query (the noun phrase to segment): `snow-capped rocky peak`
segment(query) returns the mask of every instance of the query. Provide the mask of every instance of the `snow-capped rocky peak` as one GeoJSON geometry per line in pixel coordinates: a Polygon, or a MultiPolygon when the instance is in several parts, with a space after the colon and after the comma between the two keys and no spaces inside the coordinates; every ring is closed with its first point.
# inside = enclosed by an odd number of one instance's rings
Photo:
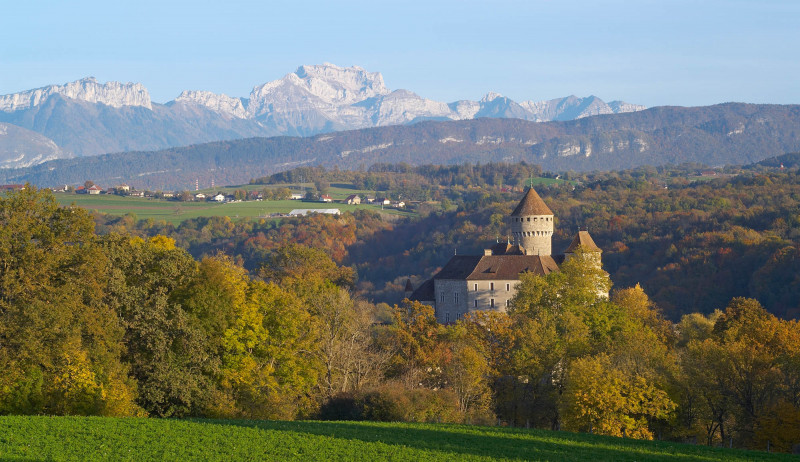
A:
{"type": "Polygon", "coordinates": [[[351,109],[346,109],[347,115],[339,114],[341,108],[345,108],[370,98],[389,94],[390,90],[384,84],[383,78],[379,72],[368,72],[359,67],[340,67],[327,63],[320,65],[302,65],[293,73],[288,74],[281,79],[263,84],[254,88],[250,95],[250,100],[247,113],[253,118],[278,113],[312,111],[325,118],[333,120],[338,119],[341,115],[347,118],[352,118],[351,109]]]}
{"type": "Polygon", "coordinates": [[[647,109],[647,107],[643,105],[639,105],[635,104],[627,103],[623,101],[612,101],[607,103],[614,113],[620,113],[641,111],[647,109]]]}
{"type": "Polygon", "coordinates": [[[385,85],[382,75],[378,72],[368,72],[362,68],[357,66],[345,68],[328,63],[320,65],[304,65],[299,67],[294,74],[298,77],[308,91],[326,101],[335,104],[352,104],[373,97],[390,93],[389,89],[385,85]]]}
{"type": "Polygon", "coordinates": [[[0,96],[0,110],[8,112],[34,107],[40,105],[51,96],[57,94],[67,98],[93,103],[99,103],[118,108],[124,106],[139,106],[152,109],[150,96],[146,88],[141,83],[132,83],[108,82],[101,84],[93,77],[89,77],[62,85],[53,85],[18,93],[0,96]]]}
{"type": "Polygon", "coordinates": [[[490,91],[479,101],[482,103],[488,103],[494,101],[494,100],[499,98],[503,98],[502,94],[496,92],[490,91]]]}
{"type": "Polygon", "coordinates": [[[241,99],[228,96],[224,94],[217,94],[207,91],[184,91],[174,101],[180,103],[187,103],[200,105],[216,112],[238,118],[247,118],[247,111],[241,99]]]}

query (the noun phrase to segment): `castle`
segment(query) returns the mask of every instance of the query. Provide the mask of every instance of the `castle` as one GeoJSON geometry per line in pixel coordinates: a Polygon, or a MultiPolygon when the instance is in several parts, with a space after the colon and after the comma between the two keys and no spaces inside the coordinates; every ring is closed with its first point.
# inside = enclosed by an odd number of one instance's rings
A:
{"type": "Polygon", "coordinates": [[[520,275],[527,272],[539,275],[546,275],[559,269],[559,263],[573,256],[579,247],[599,264],[601,251],[596,245],[587,231],[579,231],[563,255],[552,256],[551,244],[554,227],[553,213],[533,188],[529,188],[520,202],[509,217],[513,242],[499,243],[484,251],[483,255],[473,256],[456,255],[436,274],[413,291],[409,280],[406,285],[408,298],[434,307],[437,320],[444,324],[455,322],[469,312],[483,310],[505,311],[515,294],[520,275]]]}

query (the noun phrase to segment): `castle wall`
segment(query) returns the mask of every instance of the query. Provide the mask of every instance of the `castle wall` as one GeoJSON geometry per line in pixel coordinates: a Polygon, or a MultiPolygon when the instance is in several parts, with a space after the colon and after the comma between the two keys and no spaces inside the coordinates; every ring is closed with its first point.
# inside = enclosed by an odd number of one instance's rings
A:
{"type": "Polygon", "coordinates": [[[467,302],[468,296],[466,280],[434,279],[435,306],[435,314],[438,321],[444,324],[455,322],[467,313],[467,302]]]}
{"type": "Polygon", "coordinates": [[[552,255],[552,250],[551,245],[554,226],[552,215],[538,215],[536,216],[511,217],[511,230],[516,242],[524,247],[528,255],[552,255]]]}
{"type": "Polygon", "coordinates": [[[503,312],[507,311],[510,301],[516,293],[519,280],[497,280],[493,281],[479,280],[481,281],[472,280],[467,282],[468,295],[467,300],[467,308],[469,312],[476,311],[498,311],[503,312]]]}

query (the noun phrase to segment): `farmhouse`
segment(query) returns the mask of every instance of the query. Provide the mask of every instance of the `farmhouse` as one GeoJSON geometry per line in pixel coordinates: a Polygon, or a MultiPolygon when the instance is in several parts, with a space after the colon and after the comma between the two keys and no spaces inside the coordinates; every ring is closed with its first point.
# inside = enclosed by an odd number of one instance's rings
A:
{"type": "Polygon", "coordinates": [[[88,194],[93,195],[97,195],[101,193],[103,191],[102,188],[96,185],[93,185],[87,189],[86,190],[88,194]]]}
{"type": "Polygon", "coordinates": [[[359,196],[355,194],[349,196],[345,199],[345,203],[351,205],[356,205],[361,204],[361,200],[360,196],[359,196]]]}
{"type": "Polygon", "coordinates": [[[319,196],[319,200],[322,202],[324,202],[329,203],[333,201],[333,198],[329,195],[323,194],[319,196]]]}
{"type": "MultiPolygon", "coordinates": [[[[600,265],[601,249],[597,247],[587,231],[579,231],[563,255],[551,255],[551,241],[554,228],[553,221],[554,215],[534,189],[530,188],[509,217],[513,239],[505,243],[498,243],[485,250],[483,255],[456,255],[436,274],[411,293],[410,299],[432,306],[438,321],[445,324],[454,322],[469,312],[483,310],[506,311],[516,292],[521,273],[544,275],[559,270],[559,263],[574,256],[579,249],[595,264],[600,265]]],[[[406,289],[412,289],[408,283],[406,289]]]]}

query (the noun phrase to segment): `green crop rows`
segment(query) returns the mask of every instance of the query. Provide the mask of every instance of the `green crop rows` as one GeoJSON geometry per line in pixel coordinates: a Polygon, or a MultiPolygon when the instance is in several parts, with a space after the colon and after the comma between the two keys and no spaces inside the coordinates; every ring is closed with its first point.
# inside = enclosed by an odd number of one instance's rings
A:
{"type": "Polygon", "coordinates": [[[393,460],[567,460],[726,460],[791,460],[791,456],[731,450],[661,442],[648,442],[580,434],[494,427],[358,422],[302,422],[128,419],[37,416],[33,417],[0,417],[0,460],[340,460],[366,461],[393,460]]]}

